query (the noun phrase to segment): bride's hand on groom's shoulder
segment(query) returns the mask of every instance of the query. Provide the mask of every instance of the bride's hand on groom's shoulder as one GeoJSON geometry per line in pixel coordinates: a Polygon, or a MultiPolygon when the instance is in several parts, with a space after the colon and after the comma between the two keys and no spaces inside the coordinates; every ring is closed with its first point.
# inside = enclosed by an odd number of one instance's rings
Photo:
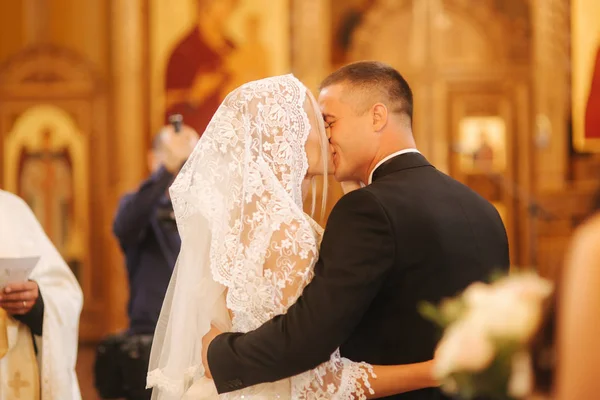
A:
{"type": "Polygon", "coordinates": [[[352,191],[359,189],[364,186],[361,182],[357,181],[345,181],[340,183],[344,194],[346,194],[352,191]]]}
{"type": "Polygon", "coordinates": [[[202,361],[205,371],[205,376],[210,379],[213,379],[210,371],[209,364],[207,359],[207,355],[208,349],[211,343],[216,337],[223,332],[211,325],[211,329],[202,339],[202,361]]]}

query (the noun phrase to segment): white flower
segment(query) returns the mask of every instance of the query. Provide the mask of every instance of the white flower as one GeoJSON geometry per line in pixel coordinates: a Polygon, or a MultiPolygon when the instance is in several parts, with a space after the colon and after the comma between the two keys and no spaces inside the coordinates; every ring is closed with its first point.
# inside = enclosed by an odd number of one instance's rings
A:
{"type": "MultiPolygon", "coordinates": [[[[444,382],[443,389],[448,392],[456,392],[460,390],[458,383],[450,378],[451,374],[460,372],[473,373],[484,370],[490,365],[502,343],[513,343],[523,346],[530,340],[539,326],[542,316],[542,305],[552,292],[552,284],[534,274],[515,274],[491,284],[476,283],[468,287],[458,301],[463,303],[457,320],[447,327],[436,352],[434,371],[434,376],[444,382]]],[[[506,390],[512,397],[523,398],[530,394],[533,384],[531,362],[529,354],[523,350],[512,355],[511,376],[506,390]]]]}
{"type": "Polygon", "coordinates": [[[460,321],[450,326],[447,330],[437,349],[435,358],[434,375],[439,379],[443,379],[454,372],[463,371],[480,371],[486,368],[492,360],[495,352],[492,344],[488,337],[483,325],[483,323],[472,317],[460,321]]]}
{"type": "Polygon", "coordinates": [[[471,315],[483,325],[485,330],[492,337],[513,339],[519,342],[525,342],[532,336],[540,323],[542,307],[542,301],[549,296],[552,290],[552,286],[549,282],[531,274],[517,275],[506,278],[491,285],[476,283],[467,288],[463,296],[468,308],[467,314],[471,315]]]}
{"type": "Polygon", "coordinates": [[[470,285],[463,293],[463,297],[466,302],[468,306],[476,306],[486,301],[490,294],[491,290],[489,285],[479,282],[477,282],[470,285]]]}
{"type": "Polygon", "coordinates": [[[485,332],[492,337],[513,339],[519,342],[523,342],[529,339],[534,332],[538,325],[541,317],[541,307],[537,304],[532,304],[515,299],[508,296],[504,296],[500,295],[491,296],[484,306],[475,307],[468,311],[472,318],[476,319],[483,325],[485,332]]]}
{"type": "Polygon", "coordinates": [[[505,294],[513,296],[526,301],[536,301],[540,302],[546,299],[552,293],[553,289],[552,283],[532,273],[527,273],[510,277],[498,282],[495,289],[505,294]]]}

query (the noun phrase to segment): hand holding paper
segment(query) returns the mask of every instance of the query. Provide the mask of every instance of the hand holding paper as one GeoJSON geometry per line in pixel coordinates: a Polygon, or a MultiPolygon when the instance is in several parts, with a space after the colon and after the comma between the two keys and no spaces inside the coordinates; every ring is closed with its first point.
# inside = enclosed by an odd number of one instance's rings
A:
{"type": "Polygon", "coordinates": [[[29,312],[35,304],[39,295],[39,289],[37,283],[33,281],[28,281],[23,283],[17,283],[11,284],[5,287],[0,295],[0,307],[7,311],[10,315],[23,315],[29,312]]]}
{"type": "Polygon", "coordinates": [[[0,258],[0,288],[2,288],[0,294],[0,307],[7,311],[10,315],[23,315],[28,313],[34,305],[39,295],[39,289],[37,283],[32,281],[28,281],[29,276],[39,260],[40,257],[25,257],[23,258],[0,258]]]}

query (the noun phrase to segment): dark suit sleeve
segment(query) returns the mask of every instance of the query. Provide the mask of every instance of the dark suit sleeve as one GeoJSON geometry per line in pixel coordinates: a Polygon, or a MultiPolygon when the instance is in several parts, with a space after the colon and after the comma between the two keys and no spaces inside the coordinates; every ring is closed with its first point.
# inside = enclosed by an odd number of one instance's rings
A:
{"type": "Polygon", "coordinates": [[[268,321],[256,330],[245,334],[226,333],[219,336],[209,345],[208,356],[209,366],[218,391],[222,393],[265,382],[270,382],[292,376],[311,369],[328,360],[330,356],[351,334],[369,307],[394,263],[395,255],[395,241],[390,222],[378,201],[367,189],[361,189],[344,196],[335,207],[329,218],[313,280],[304,290],[302,295],[286,314],[268,321]]]}
{"type": "Polygon", "coordinates": [[[41,290],[37,299],[34,305],[30,311],[26,314],[22,315],[14,315],[12,317],[26,325],[31,329],[32,333],[36,335],[41,336],[43,332],[44,303],[41,290]]]}
{"type": "Polygon", "coordinates": [[[138,241],[141,235],[150,223],[152,213],[157,206],[161,198],[166,192],[173,180],[173,175],[162,167],[141,184],[137,192],[124,196],[119,205],[119,207],[113,223],[113,232],[118,239],[121,247],[125,248],[138,241]]]}

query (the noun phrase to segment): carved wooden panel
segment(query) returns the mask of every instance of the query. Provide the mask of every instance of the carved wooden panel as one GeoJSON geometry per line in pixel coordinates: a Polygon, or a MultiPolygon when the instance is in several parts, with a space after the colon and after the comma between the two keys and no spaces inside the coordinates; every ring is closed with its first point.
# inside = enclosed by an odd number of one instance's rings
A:
{"type": "Polygon", "coordinates": [[[448,106],[450,113],[448,128],[448,145],[449,174],[471,187],[496,206],[506,226],[511,250],[511,259],[514,265],[528,266],[536,263],[530,242],[532,211],[531,207],[535,205],[528,175],[522,173],[531,158],[529,145],[523,142],[521,136],[528,124],[527,99],[520,99],[515,90],[494,80],[477,82],[465,80],[448,85],[448,106]]]}
{"type": "Polygon", "coordinates": [[[539,264],[539,271],[545,276],[556,278],[560,272],[563,261],[574,231],[579,225],[595,211],[593,202],[598,192],[598,184],[573,186],[562,192],[550,192],[539,195],[539,202],[545,211],[546,217],[540,220],[537,228],[538,242],[537,252],[539,264]]]}

